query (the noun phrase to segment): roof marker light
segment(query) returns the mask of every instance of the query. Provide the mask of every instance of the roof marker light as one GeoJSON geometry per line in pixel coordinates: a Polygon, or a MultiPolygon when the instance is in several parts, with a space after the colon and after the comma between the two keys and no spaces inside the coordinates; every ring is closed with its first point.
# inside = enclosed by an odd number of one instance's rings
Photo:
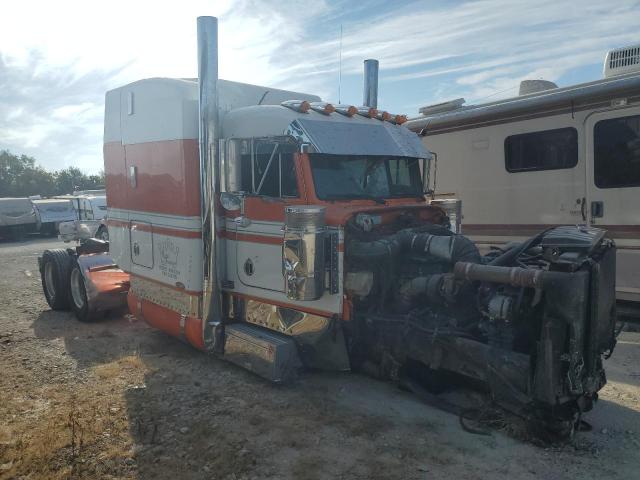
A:
{"type": "Polygon", "coordinates": [[[324,102],[311,102],[310,104],[310,108],[315,111],[322,114],[329,115],[334,112],[336,111],[336,109],[332,104],[324,102]]]}
{"type": "Polygon", "coordinates": [[[351,117],[356,114],[358,113],[358,108],[352,105],[344,105],[340,104],[335,106],[335,110],[339,113],[346,116],[351,117]]]}
{"type": "Polygon", "coordinates": [[[391,114],[385,111],[379,111],[376,117],[379,120],[385,121],[389,121],[391,118],[391,114]]]}
{"type": "Polygon", "coordinates": [[[303,113],[307,113],[311,107],[310,103],[305,100],[289,100],[281,102],[281,106],[286,107],[298,112],[303,113]]]}
{"type": "Polygon", "coordinates": [[[400,125],[406,122],[407,120],[407,116],[405,115],[392,115],[390,121],[395,124],[400,125]]]}
{"type": "Polygon", "coordinates": [[[361,106],[363,107],[358,107],[358,109],[357,113],[362,116],[365,117],[372,118],[376,118],[378,111],[376,108],[365,106],[361,106]]]}

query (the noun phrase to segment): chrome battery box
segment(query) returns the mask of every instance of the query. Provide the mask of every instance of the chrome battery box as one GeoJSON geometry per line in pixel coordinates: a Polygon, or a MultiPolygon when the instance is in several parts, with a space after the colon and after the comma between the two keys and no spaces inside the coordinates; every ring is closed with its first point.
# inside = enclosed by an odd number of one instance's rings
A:
{"type": "Polygon", "coordinates": [[[294,341],[291,337],[260,327],[244,323],[237,323],[225,326],[225,344],[223,358],[255,373],[273,382],[285,382],[293,378],[296,372],[302,365],[298,355],[297,348],[294,341]]]}

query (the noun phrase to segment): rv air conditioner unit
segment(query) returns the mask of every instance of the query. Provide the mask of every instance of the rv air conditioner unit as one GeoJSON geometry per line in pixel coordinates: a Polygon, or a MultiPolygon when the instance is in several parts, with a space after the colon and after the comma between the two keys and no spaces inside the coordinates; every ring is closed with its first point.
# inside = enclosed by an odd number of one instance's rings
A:
{"type": "Polygon", "coordinates": [[[607,78],[618,75],[636,72],[640,72],[640,43],[639,45],[614,49],[607,53],[604,64],[604,77],[607,78]]]}
{"type": "Polygon", "coordinates": [[[433,115],[450,111],[458,109],[462,107],[465,102],[465,98],[460,98],[445,102],[426,106],[419,109],[419,113],[426,116],[433,115]]]}

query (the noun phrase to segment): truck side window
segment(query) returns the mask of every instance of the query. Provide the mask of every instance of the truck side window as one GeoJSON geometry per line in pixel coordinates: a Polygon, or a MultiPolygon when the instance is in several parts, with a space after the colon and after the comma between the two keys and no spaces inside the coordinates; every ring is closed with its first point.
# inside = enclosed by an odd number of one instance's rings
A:
{"type": "Polygon", "coordinates": [[[90,200],[85,200],[85,216],[87,220],[94,220],[94,214],[91,202],[90,200]]]}
{"type": "Polygon", "coordinates": [[[78,211],[80,220],[87,220],[86,213],[85,199],[79,199],[78,203],[79,205],[79,209],[78,211]]]}
{"type": "Polygon", "coordinates": [[[505,166],[507,171],[512,173],[534,171],[562,169],[575,167],[578,162],[578,146],[577,131],[574,127],[565,128],[513,135],[506,138],[504,143],[505,155],[505,166]]]}
{"type": "Polygon", "coordinates": [[[594,175],[595,185],[599,188],[619,188],[640,186],[640,115],[598,121],[594,127],[594,175]]]}
{"type": "Polygon", "coordinates": [[[295,146],[290,144],[267,142],[255,142],[253,146],[253,152],[245,152],[240,156],[241,166],[241,190],[256,195],[280,198],[298,197],[298,191],[295,171],[294,158],[295,146]]]}

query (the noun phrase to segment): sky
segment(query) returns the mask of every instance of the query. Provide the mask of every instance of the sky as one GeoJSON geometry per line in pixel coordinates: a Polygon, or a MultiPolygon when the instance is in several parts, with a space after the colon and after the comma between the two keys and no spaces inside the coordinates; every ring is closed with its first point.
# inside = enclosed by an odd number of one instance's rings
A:
{"type": "Polygon", "coordinates": [[[301,0],[184,0],[178,1],[114,0],[103,2],[84,0],[25,0],[0,3],[0,148],[35,157],[38,163],[49,170],[76,166],[90,174],[102,169],[104,94],[108,90],[145,77],[197,77],[196,16],[207,15],[219,16],[220,78],[316,94],[331,102],[362,104],[362,60],[373,57],[380,61],[378,108],[415,117],[422,106],[461,97],[474,104],[517,95],[520,80],[544,78],[563,86],[601,78],[604,55],[610,49],[640,43],[640,1],[564,0],[393,1],[301,0]]]}

